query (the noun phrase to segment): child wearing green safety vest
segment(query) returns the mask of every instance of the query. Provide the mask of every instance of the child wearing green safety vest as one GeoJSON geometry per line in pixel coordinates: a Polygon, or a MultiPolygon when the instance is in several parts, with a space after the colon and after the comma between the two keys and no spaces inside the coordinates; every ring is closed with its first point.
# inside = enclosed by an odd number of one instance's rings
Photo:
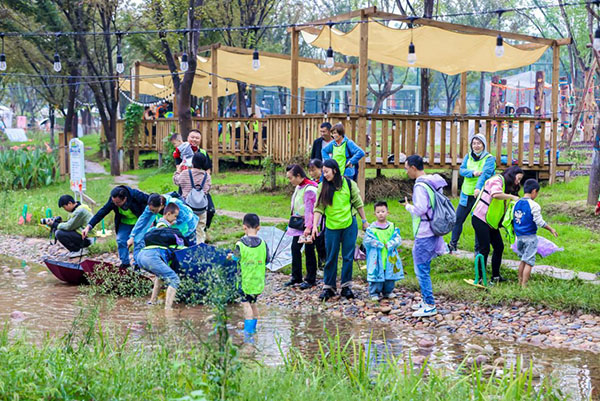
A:
{"type": "Polygon", "coordinates": [[[165,309],[171,309],[173,304],[180,279],[170,266],[174,256],[173,250],[182,248],[188,245],[187,241],[178,229],[172,227],[178,217],[180,210],[176,203],[169,203],[164,208],[163,213],[163,217],[158,220],[156,227],[147,232],[144,237],[145,246],[139,253],[137,261],[141,268],[155,275],[153,291],[149,304],[156,303],[163,281],[167,284],[165,304],[165,309]]]}
{"type": "Polygon", "coordinates": [[[238,261],[241,272],[241,282],[242,304],[244,311],[244,332],[246,341],[252,342],[252,336],[256,330],[258,315],[256,304],[257,299],[264,289],[265,283],[266,265],[269,261],[269,254],[267,245],[257,234],[260,229],[260,218],[255,214],[246,214],[243,219],[243,227],[245,235],[236,245],[235,254],[229,254],[228,259],[238,261]]]}
{"type": "Polygon", "coordinates": [[[363,242],[366,250],[367,272],[367,280],[369,284],[369,292],[372,301],[378,301],[382,298],[392,299],[396,297],[393,291],[396,281],[404,278],[403,267],[399,255],[398,248],[401,244],[401,239],[400,230],[391,222],[387,220],[389,213],[388,206],[385,201],[376,202],[374,206],[376,219],[365,232],[365,236],[363,242]]]}

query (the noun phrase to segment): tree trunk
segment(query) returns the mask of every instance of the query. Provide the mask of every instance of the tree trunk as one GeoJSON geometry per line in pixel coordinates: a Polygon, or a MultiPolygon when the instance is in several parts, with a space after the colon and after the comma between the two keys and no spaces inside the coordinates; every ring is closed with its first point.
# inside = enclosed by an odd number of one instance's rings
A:
{"type": "Polygon", "coordinates": [[[246,96],[247,84],[243,82],[237,82],[237,87],[238,91],[237,96],[238,97],[237,104],[240,106],[238,111],[237,112],[238,117],[243,118],[248,117],[248,109],[247,105],[246,96]]]}
{"type": "Polygon", "coordinates": [[[119,155],[118,153],[116,139],[113,139],[113,140],[109,142],[109,151],[110,165],[110,169],[111,175],[116,176],[120,175],[119,155]]]}
{"type": "Polygon", "coordinates": [[[191,86],[186,85],[182,84],[180,87],[180,93],[177,97],[178,117],[178,126],[179,132],[182,136],[183,140],[186,141],[188,136],[189,131],[192,129],[192,124],[190,107],[191,99],[191,86]]]}
{"type": "Polygon", "coordinates": [[[587,204],[591,206],[595,205],[598,201],[600,193],[600,151],[597,147],[593,152],[593,159],[590,172],[588,192],[587,204]]]}
{"type": "Polygon", "coordinates": [[[55,144],[55,138],[54,134],[55,124],[55,110],[53,105],[49,104],[49,112],[50,132],[50,147],[54,148],[55,144]]]}
{"type": "Polygon", "coordinates": [[[420,107],[420,112],[423,114],[429,114],[429,87],[430,79],[429,81],[430,75],[428,69],[421,69],[420,74],[421,79],[420,98],[421,102],[420,107]]]}

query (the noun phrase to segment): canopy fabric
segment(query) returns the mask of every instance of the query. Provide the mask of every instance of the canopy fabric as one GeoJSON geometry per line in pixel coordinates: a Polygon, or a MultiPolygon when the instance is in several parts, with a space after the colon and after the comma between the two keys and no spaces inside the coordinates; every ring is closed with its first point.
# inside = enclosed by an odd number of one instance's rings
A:
{"type": "MultiPolygon", "coordinates": [[[[404,67],[430,68],[451,75],[472,71],[492,72],[512,69],[532,64],[540,58],[549,46],[544,45],[528,50],[520,49],[504,42],[504,55],[500,57],[495,56],[496,38],[491,36],[461,33],[428,26],[422,26],[412,29],[392,29],[372,19],[368,22],[368,58],[374,61],[404,67]],[[416,63],[412,65],[407,63],[408,49],[411,39],[415,46],[416,63]]],[[[325,49],[329,48],[331,36],[331,46],[334,51],[350,56],[359,57],[360,35],[360,24],[357,24],[350,32],[344,33],[336,29],[324,26],[318,36],[302,30],[303,39],[311,45],[325,49]]]]}
{"type": "MultiPolygon", "coordinates": [[[[255,71],[252,67],[252,54],[241,54],[218,48],[218,68],[217,75],[223,77],[260,86],[274,86],[291,87],[291,60],[260,55],[260,68],[255,71]]],[[[318,89],[342,79],[346,73],[347,69],[332,75],[322,71],[315,63],[299,61],[298,86],[310,89],[318,89]]],[[[211,58],[198,57],[198,72],[212,73],[211,58]]]]}

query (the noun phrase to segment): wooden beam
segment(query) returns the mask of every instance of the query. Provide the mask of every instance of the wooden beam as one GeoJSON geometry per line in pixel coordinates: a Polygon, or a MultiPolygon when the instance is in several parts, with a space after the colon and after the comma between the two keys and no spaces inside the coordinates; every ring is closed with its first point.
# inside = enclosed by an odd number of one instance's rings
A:
{"type": "MultiPolygon", "coordinates": [[[[211,53],[211,73],[215,74],[210,77],[212,87],[211,100],[212,136],[212,160],[213,164],[212,173],[216,174],[219,170],[219,149],[218,126],[217,120],[218,116],[218,79],[215,78],[218,73],[218,52],[214,51],[217,47],[216,45],[211,53]]],[[[225,135],[225,126],[223,126],[223,135],[225,135]]]]}
{"type": "Polygon", "coordinates": [[[288,28],[288,32],[305,30],[307,28],[313,27],[316,25],[325,25],[330,22],[336,22],[345,21],[361,17],[361,19],[364,17],[369,17],[377,12],[377,8],[374,6],[370,7],[332,16],[332,17],[309,22],[303,23],[293,27],[288,28]]]}
{"type": "Polygon", "coordinates": [[[350,113],[357,113],[357,109],[356,105],[357,103],[357,99],[356,94],[357,96],[357,75],[356,66],[354,66],[351,70],[351,96],[350,103],[352,106],[349,110],[350,113]]]}
{"type": "Polygon", "coordinates": [[[299,101],[300,107],[299,105],[299,110],[301,113],[305,113],[305,87],[301,87],[300,90],[300,96],[299,101]]]}
{"type": "Polygon", "coordinates": [[[460,97],[460,108],[459,110],[460,114],[465,115],[467,114],[467,105],[466,101],[467,95],[467,72],[462,72],[461,75],[460,97]]]}
{"type": "Polygon", "coordinates": [[[256,105],[256,85],[251,85],[251,114],[254,113],[255,113],[256,105]]]}
{"type": "Polygon", "coordinates": [[[291,106],[288,114],[298,114],[298,91],[299,59],[298,61],[299,53],[299,32],[295,30],[291,33],[291,98],[291,106]]]}
{"type": "Polygon", "coordinates": [[[133,68],[133,73],[131,74],[135,77],[132,77],[132,90],[131,94],[133,95],[133,99],[135,100],[139,100],[139,89],[140,77],[139,79],[140,71],[140,62],[136,61],[133,68]]]}
{"type": "MultiPolygon", "coordinates": [[[[557,162],[556,158],[558,135],[558,107],[559,85],[560,50],[559,44],[552,47],[553,53],[552,87],[551,100],[551,117],[552,121],[551,124],[550,155],[549,160],[550,170],[549,183],[552,184],[556,181],[556,166],[557,162]]],[[[540,152],[544,152],[544,149],[540,149],[540,152]]]]}
{"type": "Polygon", "coordinates": [[[566,44],[570,43],[571,38],[550,39],[515,33],[477,27],[440,21],[432,19],[422,18],[417,18],[396,14],[384,12],[377,12],[372,15],[373,18],[382,18],[389,20],[408,21],[412,19],[413,25],[424,25],[436,27],[441,29],[463,33],[486,35],[495,37],[499,35],[505,38],[552,46],[558,43],[562,44],[566,44]]]}
{"type": "Polygon", "coordinates": [[[206,45],[198,47],[197,53],[207,52],[208,51],[212,52],[213,51],[223,46],[219,43],[212,43],[214,44],[206,45]]]}
{"type": "MultiPolygon", "coordinates": [[[[368,17],[366,13],[361,10],[361,20],[360,29],[359,78],[358,101],[359,106],[363,106],[358,109],[359,121],[358,134],[358,146],[364,150],[366,146],[367,125],[366,110],[367,103],[368,69],[368,22],[367,24],[368,17]]],[[[361,158],[359,168],[358,185],[363,197],[365,196],[365,158],[361,158]]],[[[377,156],[371,151],[370,158],[372,159],[377,156]]],[[[372,124],[371,129],[375,132],[374,128],[376,124],[372,124]]],[[[376,141],[375,135],[372,135],[372,141],[376,141]]]]}

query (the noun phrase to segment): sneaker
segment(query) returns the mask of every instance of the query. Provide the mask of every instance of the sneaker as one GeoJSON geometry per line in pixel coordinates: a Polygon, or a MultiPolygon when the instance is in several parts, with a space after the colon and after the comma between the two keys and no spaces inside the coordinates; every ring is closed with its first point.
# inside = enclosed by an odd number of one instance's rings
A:
{"type": "Polygon", "coordinates": [[[451,255],[452,253],[457,251],[457,244],[455,244],[451,242],[451,243],[448,244],[448,248],[451,255]]]}
{"type": "Polygon", "coordinates": [[[336,294],[334,290],[330,288],[325,288],[319,296],[319,298],[321,301],[325,301],[335,296],[336,294]]]}
{"type": "Polygon", "coordinates": [[[370,297],[371,301],[375,302],[379,302],[381,298],[379,296],[375,295],[370,297]]]}
{"type": "Polygon", "coordinates": [[[389,299],[393,299],[397,298],[397,295],[396,294],[392,292],[392,293],[387,294],[383,294],[383,298],[389,299]]]}
{"type": "Polygon", "coordinates": [[[496,284],[508,281],[508,280],[501,276],[496,276],[498,277],[492,277],[491,281],[495,284],[496,284]]]}
{"type": "Polygon", "coordinates": [[[120,270],[130,269],[131,267],[131,265],[129,264],[121,264],[119,267],[120,270]]]}
{"type": "Polygon", "coordinates": [[[423,304],[423,307],[416,311],[411,315],[414,317],[426,317],[433,316],[437,314],[437,310],[435,305],[431,305],[423,304]]]}
{"type": "Polygon", "coordinates": [[[284,286],[287,287],[293,286],[299,284],[303,282],[301,281],[299,281],[292,279],[285,283],[284,282],[284,286]]]}
{"type": "Polygon", "coordinates": [[[341,291],[341,296],[346,298],[349,299],[355,298],[355,296],[350,287],[343,287],[341,291]]]}
{"type": "Polygon", "coordinates": [[[316,284],[314,283],[304,282],[299,285],[299,289],[304,290],[314,287],[316,284]]]}
{"type": "Polygon", "coordinates": [[[423,308],[424,307],[424,303],[422,301],[416,304],[412,304],[411,307],[414,310],[418,310],[423,308]]]}
{"type": "Polygon", "coordinates": [[[82,256],[87,255],[89,251],[88,250],[87,248],[82,248],[81,250],[77,251],[70,252],[66,255],[70,258],[78,258],[82,256]]]}

